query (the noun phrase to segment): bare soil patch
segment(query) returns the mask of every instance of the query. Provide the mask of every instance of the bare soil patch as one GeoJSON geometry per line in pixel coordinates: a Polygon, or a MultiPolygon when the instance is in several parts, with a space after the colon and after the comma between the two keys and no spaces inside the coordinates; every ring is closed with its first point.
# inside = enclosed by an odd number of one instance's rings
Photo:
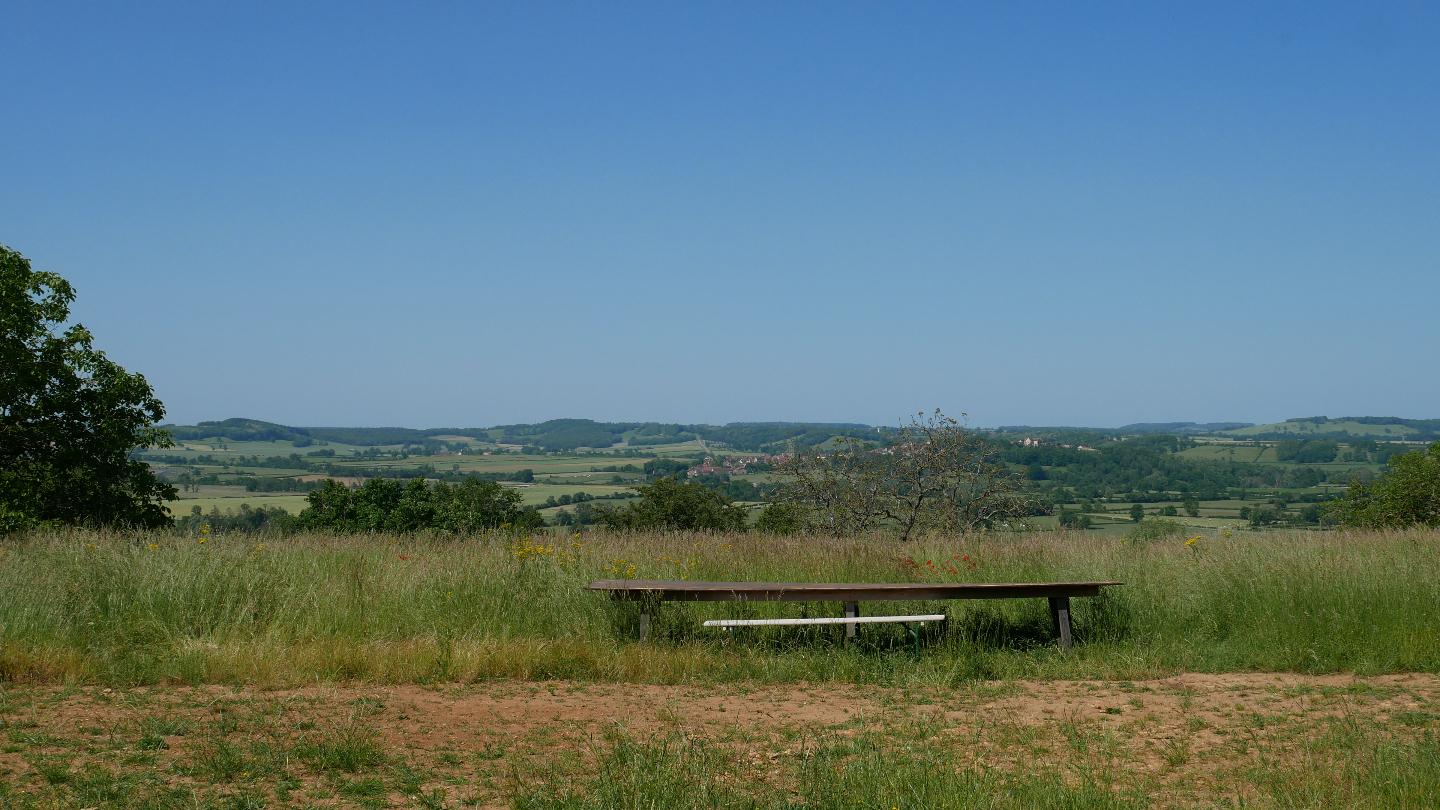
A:
{"type": "Polygon", "coordinates": [[[759,779],[778,778],[777,760],[803,754],[808,740],[865,735],[953,749],[956,766],[1016,768],[1071,761],[1115,770],[1121,779],[1145,777],[1171,791],[1161,804],[1186,804],[1201,797],[1245,796],[1245,786],[1230,773],[1262,747],[1272,754],[1297,748],[1333,720],[1350,719],[1402,733],[1440,732],[1440,676],[1421,674],[1368,677],[1261,674],[1183,675],[1148,681],[1002,681],[933,689],[884,689],[831,684],[690,686],[502,681],[460,685],[330,686],[271,691],[219,686],[121,689],[34,687],[0,689],[0,719],[9,741],[0,753],[0,778],[14,790],[39,796],[55,788],[41,771],[45,763],[66,762],[72,770],[141,768],[153,785],[220,791],[281,790],[263,781],[266,767],[293,780],[284,795],[299,804],[343,804],[363,771],[328,770],[291,751],[351,732],[373,741],[388,763],[418,775],[370,800],[406,806],[408,790],[437,791],[456,806],[501,806],[521,781],[582,775],[616,734],[639,738],[667,735],[701,738],[732,747],[759,779]],[[209,762],[218,745],[243,752],[233,774],[209,762]],[[267,767],[264,751],[282,752],[267,767]]]}

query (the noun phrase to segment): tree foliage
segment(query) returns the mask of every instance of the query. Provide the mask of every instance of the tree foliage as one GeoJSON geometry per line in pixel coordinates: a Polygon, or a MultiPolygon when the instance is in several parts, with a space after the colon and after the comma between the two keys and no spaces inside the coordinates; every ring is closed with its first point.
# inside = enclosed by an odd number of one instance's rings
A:
{"type": "Polygon", "coordinates": [[[623,507],[597,510],[597,522],[610,528],[623,531],[652,530],[704,531],[743,531],[745,527],[745,511],[731,504],[723,495],[698,483],[669,478],[664,478],[636,488],[640,494],[639,498],[623,507]]]}
{"type": "Polygon", "coordinates": [[[1440,441],[1423,451],[1413,452],[1391,458],[1389,471],[1371,483],[1353,482],[1344,497],[1327,505],[1330,519],[1341,524],[1369,528],[1398,528],[1415,525],[1440,526],[1440,441]]]}
{"type": "Polygon", "coordinates": [[[58,274],[33,270],[25,256],[0,244],[0,531],[43,522],[90,525],[157,527],[171,523],[162,502],[176,497],[174,488],[157,479],[147,464],[131,457],[132,449],[169,446],[169,435],[153,426],[164,417],[164,408],[143,376],[128,372],[93,346],[93,335],[79,323],[63,327],[75,296],[72,286],[58,274]]]}
{"type": "Polygon", "coordinates": [[[429,484],[423,478],[403,482],[392,479],[372,478],[354,490],[332,479],[307,495],[308,505],[297,518],[302,529],[357,533],[384,532],[401,533],[430,530],[458,533],[476,532],[504,527],[533,528],[542,523],[536,511],[522,508],[520,494],[495,482],[470,479],[454,485],[444,482],[429,484]]]}
{"type": "Polygon", "coordinates": [[[884,525],[895,525],[904,541],[921,531],[969,531],[1005,525],[1030,513],[1032,505],[1023,491],[1024,481],[1007,467],[995,446],[938,410],[931,414],[920,413],[894,434],[891,443],[881,448],[854,438],[839,439],[835,452],[799,454],[778,469],[788,479],[783,498],[806,506],[818,527],[838,535],[869,531],[884,525]]]}
{"type": "Polygon", "coordinates": [[[760,513],[753,527],[758,533],[776,535],[790,535],[799,533],[805,530],[809,522],[807,511],[801,504],[788,502],[775,502],[767,505],[760,513]]]}

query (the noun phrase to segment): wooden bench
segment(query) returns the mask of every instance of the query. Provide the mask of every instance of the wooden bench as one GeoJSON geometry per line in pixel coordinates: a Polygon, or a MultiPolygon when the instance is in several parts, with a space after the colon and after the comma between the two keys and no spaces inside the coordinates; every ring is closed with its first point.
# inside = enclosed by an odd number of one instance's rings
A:
{"type": "MultiPolygon", "coordinates": [[[[900,601],[957,599],[1047,598],[1054,627],[1061,647],[1067,649],[1072,647],[1069,598],[1098,596],[1102,588],[1124,584],[1114,581],[1027,583],[793,583],[717,582],[670,580],[599,580],[586,585],[588,590],[608,592],[613,599],[638,600],[641,606],[639,635],[642,640],[648,637],[652,612],[660,601],[837,601],[842,603],[844,616],[831,623],[845,623],[847,640],[856,637],[860,601],[900,601]]],[[[794,623],[808,620],[777,620],[794,623]]]]}

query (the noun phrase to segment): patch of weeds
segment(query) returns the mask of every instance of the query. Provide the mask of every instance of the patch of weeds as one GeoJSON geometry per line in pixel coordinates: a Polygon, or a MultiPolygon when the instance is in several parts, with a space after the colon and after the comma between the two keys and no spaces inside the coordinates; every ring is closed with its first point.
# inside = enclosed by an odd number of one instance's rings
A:
{"type": "Polygon", "coordinates": [[[73,776],[70,770],[70,764],[68,760],[51,757],[38,757],[30,760],[30,764],[47,784],[54,786],[63,785],[69,783],[73,776]]]}
{"type": "Polygon", "coordinates": [[[386,786],[381,779],[373,777],[346,782],[341,784],[338,791],[341,795],[355,799],[374,799],[385,796],[386,786]]]}
{"type": "Polygon", "coordinates": [[[349,773],[384,765],[386,758],[373,731],[358,724],[351,723],[325,734],[313,735],[294,747],[295,756],[319,771],[341,771],[349,773]]]}
{"type": "Polygon", "coordinates": [[[249,763],[238,747],[222,739],[216,739],[210,744],[201,748],[195,755],[194,772],[219,782],[229,782],[234,780],[246,771],[249,763]]]}
{"type": "Polygon", "coordinates": [[[228,735],[238,730],[239,726],[239,719],[233,711],[228,710],[224,707],[220,707],[216,710],[218,715],[215,721],[215,729],[218,734],[223,735],[228,735]]]}
{"type": "Polygon", "coordinates": [[[462,759],[459,755],[452,751],[448,750],[440,753],[437,757],[437,762],[442,765],[453,767],[458,766],[462,763],[462,759]]]}
{"type": "Polygon", "coordinates": [[[78,747],[78,743],[65,738],[36,731],[27,731],[15,730],[9,734],[11,741],[19,745],[29,747],[71,748],[78,747]]]}
{"type": "Polygon", "coordinates": [[[441,789],[437,788],[427,793],[418,796],[418,806],[427,810],[444,810],[447,806],[444,793],[441,789]]]}
{"type": "Polygon", "coordinates": [[[366,716],[377,714],[383,712],[385,703],[377,698],[371,697],[361,697],[353,700],[349,703],[355,708],[357,715],[366,716]]]}
{"type": "Polygon", "coordinates": [[[183,719],[166,717],[146,717],[141,722],[141,729],[143,734],[165,737],[170,736],[184,736],[190,729],[190,724],[183,719]]]}
{"type": "Polygon", "coordinates": [[[402,762],[394,766],[392,770],[393,785],[396,792],[406,796],[414,796],[421,793],[425,775],[408,763],[402,762]]]}
{"type": "Polygon", "coordinates": [[[230,810],[265,810],[267,803],[264,796],[251,793],[245,793],[228,797],[222,806],[230,810]]]}
{"type": "Polygon", "coordinates": [[[1440,714],[1424,711],[1401,711],[1394,714],[1394,719],[1401,724],[1414,727],[1422,727],[1440,724],[1440,714]]]}
{"type": "Polygon", "coordinates": [[[1161,748],[1160,752],[1163,760],[1171,767],[1180,767],[1189,762],[1191,757],[1191,746],[1189,737],[1175,737],[1167,741],[1161,748]]]}
{"type": "Polygon", "coordinates": [[[151,751],[167,749],[169,746],[164,737],[160,735],[151,733],[144,733],[139,739],[137,743],[137,749],[144,751],[151,751]]]}
{"type": "Polygon", "coordinates": [[[70,786],[79,804],[88,807],[102,806],[106,807],[129,806],[140,779],[134,775],[119,775],[100,767],[92,765],[72,777],[70,786]]]}
{"type": "Polygon", "coordinates": [[[1059,728],[1072,751],[1081,754],[1086,754],[1090,750],[1091,735],[1088,731],[1082,728],[1074,718],[1068,718],[1060,722],[1059,728]]]}
{"type": "Polygon", "coordinates": [[[276,781],[274,788],[275,796],[282,806],[286,806],[290,803],[291,793],[301,787],[299,780],[289,776],[283,776],[276,781]]]}

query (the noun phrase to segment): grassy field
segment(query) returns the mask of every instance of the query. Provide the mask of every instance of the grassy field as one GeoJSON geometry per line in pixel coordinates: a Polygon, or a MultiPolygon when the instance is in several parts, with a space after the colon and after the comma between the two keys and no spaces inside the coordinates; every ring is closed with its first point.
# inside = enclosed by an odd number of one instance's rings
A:
{"type": "Polygon", "coordinates": [[[520,493],[525,505],[538,505],[544,503],[547,498],[574,494],[579,492],[598,497],[620,494],[633,495],[634,489],[626,486],[595,484],[561,484],[536,483],[532,484],[505,484],[520,493]]]}
{"type": "Polygon", "coordinates": [[[6,543],[0,568],[0,678],[101,683],[223,682],[280,686],[355,678],[381,682],[502,677],[674,682],[735,680],[942,684],[992,677],[1142,678],[1182,671],[1440,672],[1440,640],[1423,620],[1440,600],[1440,533],[1420,531],[1400,534],[1260,533],[1143,544],[1093,533],[939,539],[899,547],[893,540],[657,535],[422,540],[384,537],[196,538],[66,533],[6,543]],[[836,628],[779,628],[745,633],[742,643],[729,642],[698,625],[710,617],[801,615],[798,604],[671,604],[657,615],[655,644],[631,644],[636,612],[581,589],[590,579],[619,576],[732,580],[888,581],[919,577],[933,561],[939,578],[981,581],[1119,579],[1127,585],[1075,604],[1076,632],[1085,641],[1068,656],[1054,649],[1042,600],[893,605],[896,612],[946,610],[952,618],[913,656],[899,627],[867,628],[865,643],[842,649],[836,628]]]}
{"type": "Polygon", "coordinates": [[[189,515],[194,507],[199,506],[204,513],[209,513],[213,507],[223,513],[236,513],[243,503],[253,508],[268,507],[279,507],[293,514],[298,514],[306,505],[306,495],[294,493],[269,494],[263,493],[247,493],[236,487],[237,492],[232,495],[185,497],[168,503],[167,507],[173,516],[189,515]]]}
{"type": "Polygon", "coordinates": [[[1095,533],[936,538],[901,546],[893,540],[667,535],[429,539],[375,536],[189,537],[69,531],[5,541],[0,557],[0,806],[22,808],[79,807],[742,807],[1427,807],[1440,786],[1440,648],[1431,620],[1440,596],[1440,533],[1250,533],[1143,544],[1095,533]],[[945,611],[951,619],[925,636],[917,653],[897,626],[870,626],[848,647],[837,628],[766,628],[722,637],[698,626],[707,617],[801,615],[802,604],[667,604],[657,616],[652,641],[635,642],[635,609],[581,589],[589,579],[614,576],[814,581],[1123,579],[1127,585],[1074,603],[1077,646],[1067,653],[1055,647],[1042,600],[885,605],[886,612],[945,611]]]}

